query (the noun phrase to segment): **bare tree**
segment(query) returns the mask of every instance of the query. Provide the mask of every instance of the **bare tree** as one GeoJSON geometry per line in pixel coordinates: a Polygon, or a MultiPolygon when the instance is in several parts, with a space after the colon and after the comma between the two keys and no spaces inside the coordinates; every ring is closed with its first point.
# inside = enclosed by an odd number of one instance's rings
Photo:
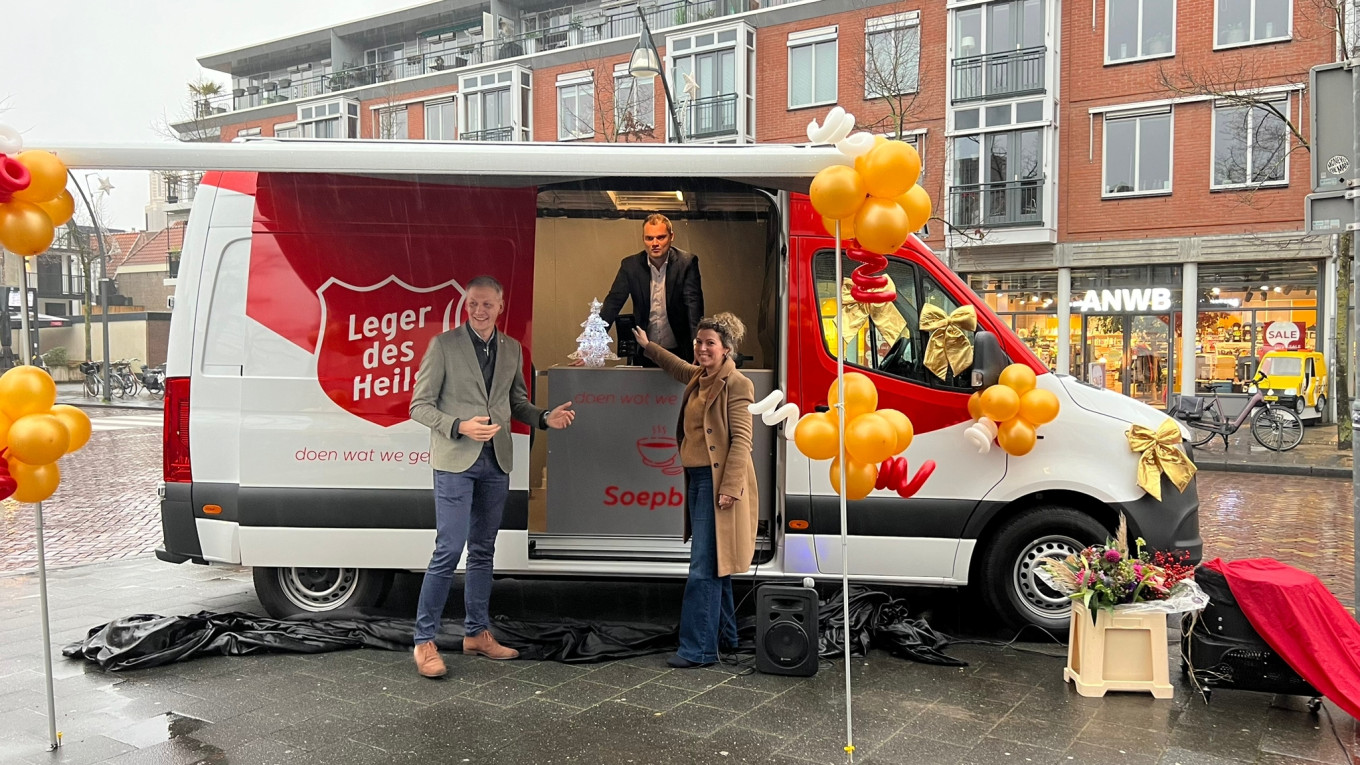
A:
{"type": "MultiPolygon", "coordinates": [[[[96,240],[95,226],[101,226],[105,211],[105,200],[101,194],[90,200],[94,210],[94,218],[82,206],[78,206],[75,216],[65,224],[65,230],[62,234],[65,253],[38,256],[42,258],[53,257],[71,257],[71,265],[79,272],[82,292],[81,310],[84,321],[84,360],[92,360],[92,308],[95,298],[92,286],[100,261],[100,252],[96,240]]],[[[107,235],[104,243],[109,244],[107,235]]]]}
{"type": "Polygon", "coordinates": [[[159,135],[171,140],[189,142],[217,142],[220,138],[220,128],[212,121],[215,116],[228,110],[222,97],[230,97],[219,82],[199,78],[186,84],[186,96],[180,107],[177,121],[173,121],[164,113],[152,126],[152,130],[159,135]]]}
{"type": "Polygon", "coordinates": [[[569,138],[594,138],[607,143],[642,142],[656,140],[655,113],[655,81],[638,80],[630,76],[622,77],[602,76],[602,70],[597,70],[591,82],[565,86],[577,90],[564,102],[560,87],[557,96],[557,113],[559,136],[565,124],[569,138]]]}
{"type": "Polygon", "coordinates": [[[900,138],[916,116],[920,92],[919,81],[919,65],[921,54],[919,25],[903,23],[878,29],[866,29],[864,73],[865,98],[884,105],[887,110],[883,116],[871,122],[860,125],[861,129],[889,133],[900,138]]]}

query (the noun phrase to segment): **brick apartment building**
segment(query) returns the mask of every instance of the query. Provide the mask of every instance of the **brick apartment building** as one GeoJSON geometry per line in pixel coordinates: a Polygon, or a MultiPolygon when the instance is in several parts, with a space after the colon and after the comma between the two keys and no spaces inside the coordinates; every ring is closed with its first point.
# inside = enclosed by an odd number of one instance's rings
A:
{"type": "Polygon", "coordinates": [[[626,72],[641,29],[635,1],[576,3],[440,1],[203,57],[200,64],[231,77],[229,91],[198,104],[196,118],[177,127],[196,138],[231,140],[250,136],[503,141],[664,141],[739,143],[805,141],[805,126],[837,103],[856,115],[861,125],[914,142],[924,158],[922,184],[934,199],[937,217],[922,235],[1053,367],[1160,406],[1192,374],[1199,391],[1242,392],[1241,377],[1272,340],[1329,354],[1335,329],[1333,241],[1301,231],[1309,156],[1292,128],[1307,136],[1308,68],[1337,58],[1339,41],[1309,0],[1097,0],[1090,4],[1035,0],[666,0],[641,5],[669,76],[675,111],[669,114],[660,81],[637,81],[626,72]]]}

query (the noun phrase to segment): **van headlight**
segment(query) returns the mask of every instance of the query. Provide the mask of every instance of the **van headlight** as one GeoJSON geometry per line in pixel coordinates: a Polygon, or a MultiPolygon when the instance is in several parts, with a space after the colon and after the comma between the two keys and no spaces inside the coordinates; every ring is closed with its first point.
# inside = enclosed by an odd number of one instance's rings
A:
{"type": "Polygon", "coordinates": [[[1292,396],[1297,395],[1297,388],[1289,388],[1285,390],[1284,395],[1292,396]]]}

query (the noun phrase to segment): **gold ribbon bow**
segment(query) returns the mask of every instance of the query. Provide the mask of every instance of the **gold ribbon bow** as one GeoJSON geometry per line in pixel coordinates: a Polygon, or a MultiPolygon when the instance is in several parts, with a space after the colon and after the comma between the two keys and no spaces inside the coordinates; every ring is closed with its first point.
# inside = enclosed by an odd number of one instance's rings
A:
{"type": "Polygon", "coordinates": [[[1137,483],[1156,500],[1161,501],[1160,479],[1164,473],[1182,493],[1198,470],[1180,446],[1182,436],[1180,428],[1173,420],[1167,419],[1162,422],[1155,431],[1143,426],[1135,424],[1125,433],[1132,451],[1140,454],[1137,471],[1137,483]]]}
{"type": "Polygon", "coordinates": [[[942,380],[946,378],[947,373],[957,374],[971,366],[973,359],[973,346],[963,331],[974,331],[977,325],[975,309],[971,306],[962,306],[947,315],[941,307],[928,303],[922,308],[920,316],[920,328],[931,333],[924,358],[924,366],[942,380]]]}
{"type": "MultiPolygon", "coordinates": [[[[868,321],[872,320],[881,340],[889,344],[893,343],[902,333],[906,325],[905,320],[892,302],[882,303],[860,303],[855,301],[851,293],[853,283],[851,279],[847,278],[843,281],[841,298],[843,305],[843,338],[851,338],[857,335],[868,321]]],[[[886,289],[895,291],[895,286],[889,277],[886,289]]]]}

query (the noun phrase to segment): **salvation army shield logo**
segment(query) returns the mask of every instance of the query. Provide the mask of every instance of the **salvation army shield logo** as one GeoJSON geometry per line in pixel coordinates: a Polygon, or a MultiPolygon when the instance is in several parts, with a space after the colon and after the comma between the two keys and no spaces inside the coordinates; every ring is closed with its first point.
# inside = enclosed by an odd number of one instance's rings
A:
{"type": "Polygon", "coordinates": [[[356,416],[385,427],[409,420],[410,401],[418,366],[431,340],[440,333],[458,325],[462,314],[464,290],[455,280],[430,288],[415,288],[392,276],[375,285],[361,288],[331,278],[316,291],[322,305],[321,333],[317,345],[317,379],[325,395],[338,406],[356,416]]]}

